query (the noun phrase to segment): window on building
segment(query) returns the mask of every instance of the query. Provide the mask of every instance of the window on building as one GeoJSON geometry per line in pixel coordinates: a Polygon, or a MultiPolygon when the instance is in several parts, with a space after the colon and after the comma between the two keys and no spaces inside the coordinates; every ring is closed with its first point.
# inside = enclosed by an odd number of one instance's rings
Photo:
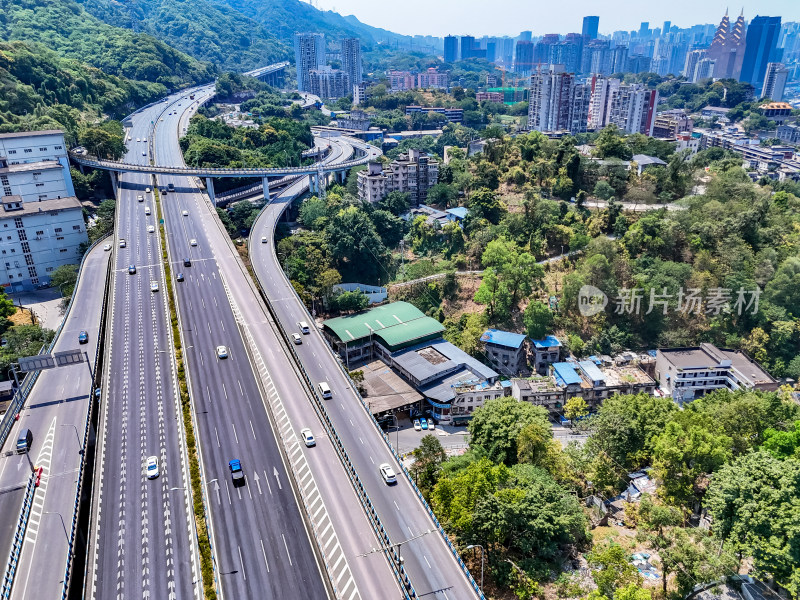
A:
{"type": "Polygon", "coordinates": [[[29,266],[28,269],[28,273],[29,277],[36,277],[37,275],[36,269],[35,266],[29,266]]]}
{"type": "Polygon", "coordinates": [[[44,185],[44,183],[43,183],[39,182],[41,183],[37,183],[36,182],[35,187],[43,187],[44,185]]]}
{"type": "Polygon", "coordinates": [[[39,281],[38,277],[34,277],[31,279],[31,283],[34,285],[39,285],[39,281]]]}
{"type": "Polygon", "coordinates": [[[53,149],[57,150],[61,150],[63,149],[62,146],[58,145],[53,147],[55,148],[53,149]]]}
{"type": "Polygon", "coordinates": [[[62,232],[62,228],[55,228],[54,232],[58,233],[62,232]]]}
{"type": "Polygon", "coordinates": [[[19,228],[23,227],[23,223],[21,218],[19,217],[15,217],[14,220],[15,225],[18,229],[19,228]]]}
{"type": "Polygon", "coordinates": [[[48,151],[46,147],[41,147],[40,146],[39,151],[44,152],[48,151]]]}
{"type": "Polygon", "coordinates": [[[73,230],[80,231],[81,229],[80,225],[74,225],[73,228],[73,230]]]}
{"type": "Polygon", "coordinates": [[[59,240],[64,240],[64,237],[62,236],[57,236],[56,240],[58,241],[59,240]]]}
{"type": "Polygon", "coordinates": [[[35,177],[41,176],[42,173],[40,172],[34,172],[33,175],[35,177]]]}
{"type": "Polygon", "coordinates": [[[69,249],[63,248],[58,251],[61,253],[63,253],[69,251],[67,250],[69,249]]]}
{"type": "Polygon", "coordinates": [[[46,272],[52,272],[54,269],[54,267],[47,267],[46,270],[46,272]]]}
{"type": "Polygon", "coordinates": [[[16,150],[10,150],[9,149],[8,154],[16,154],[16,150]]]}
{"type": "Polygon", "coordinates": [[[22,242],[21,247],[22,245],[22,251],[25,253],[29,253],[30,251],[30,249],[29,242],[25,241],[26,242],[22,242]]]}
{"type": "Polygon", "coordinates": [[[33,149],[27,148],[23,150],[25,151],[23,152],[27,153],[31,153],[33,149]]]}
{"type": "Polygon", "coordinates": [[[43,194],[38,196],[38,200],[46,200],[47,198],[47,194],[43,194]]]}
{"type": "Polygon", "coordinates": [[[14,279],[14,276],[10,274],[9,277],[10,280],[14,279]]]}
{"type": "Polygon", "coordinates": [[[44,231],[42,230],[37,230],[36,233],[37,236],[41,236],[44,235],[44,231]]]}

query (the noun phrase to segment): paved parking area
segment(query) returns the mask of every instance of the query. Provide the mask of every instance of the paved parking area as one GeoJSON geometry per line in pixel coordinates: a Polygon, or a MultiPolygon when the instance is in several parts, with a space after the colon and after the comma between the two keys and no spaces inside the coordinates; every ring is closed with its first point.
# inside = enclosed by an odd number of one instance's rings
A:
{"type": "Polygon", "coordinates": [[[469,437],[466,427],[457,427],[437,425],[434,430],[415,431],[410,419],[402,417],[399,421],[399,429],[390,428],[388,432],[391,444],[396,448],[398,453],[402,455],[410,453],[420,445],[423,437],[429,434],[435,435],[449,455],[458,455],[467,450],[469,437]]]}
{"type": "Polygon", "coordinates": [[[57,329],[63,320],[64,314],[61,309],[62,297],[57,287],[27,292],[18,292],[7,294],[13,300],[14,304],[32,310],[37,319],[42,327],[53,330],[57,329]]]}

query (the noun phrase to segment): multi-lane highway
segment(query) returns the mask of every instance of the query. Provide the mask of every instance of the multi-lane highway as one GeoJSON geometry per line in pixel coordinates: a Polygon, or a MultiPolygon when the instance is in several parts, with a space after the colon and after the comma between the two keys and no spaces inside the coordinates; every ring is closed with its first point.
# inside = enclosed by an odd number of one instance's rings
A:
{"type": "Polygon", "coordinates": [[[30,475],[32,463],[43,468],[42,484],[36,491],[12,593],[13,598],[59,597],[62,590],[75,503],[85,430],[92,393],[92,372],[95,366],[103,298],[110,255],[100,245],[94,248],[85,259],[79,282],[73,297],[73,307],[67,316],[54,347],[55,352],[77,349],[85,350],[89,362],[41,372],[16,425],[12,429],[0,458],[0,511],[1,527],[0,548],[8,549],[19,517],[22,493],[30,475]],[[20,431],[28,427],[33,432],[33,443],[29,455],[17,455],[13,450],[20,431]],[[79,345],[78,336],[83,329],[88,333],[89,343],[79,345]]]}
{"type": "MultiPolygon", "coordinates": [[[[273,429],[263,404],[262,394],[236,321],[223,277],[217,262],[217,251],[208,235],[217,229],[209,218],[192,178],[159,176],[159,186],[175,185],[175,193],[169,192],[161,198],[169,249],[169,253],[181,318],[182,333],[200,441],[207,500],[213,527],[213,542],[217,568],[223,594],[232,598],[326,598],[328,592],[273,429]],[[243,485],[234,485],[229,468],[231,459],[240,459],[245,475],[243,485]],[[220,356],[219,346],[224,346],[225,357],[220,356]],[[183,274],[183,281],[177,281],[178,272],[183,274]]],[[[193,104],[185,98],[174,102],[173,109],[180,113],[165,116],[155,130],[155,158],[162,164],[183,164],[178,142],[178,115],[193,104]]]]}
{"type": "MultiPolygon", "coordinates": [[[[109,349],[101,407],[87,573],[87,597],[100,600],[138,598],[188,599],[201,597],[195,538],[189,497],[184,436],[177,393],[175,367],[164,284],[164,272],[153,195],[145,190],[153,183],[148,175],[121,175],[117,192],[116,230],[110,320],[108,326],[109,349]],[[149,480],[144,465],[150,456],[157,457],[158,477],[149,480]]],[[[132,115],[126,161],[149,164],[148,137],[165,106],[154,105],[132,115]]]]}
{"type": "MultiPolygon", "coordinates": [[[[328,412],[338,434],[344,441],[351,459],[362,479],[393,544],[412,539],[402,549],[406,569],[419,597],[451,599],[474,598],[477,594],[439,533],[408,482],[401,477],[397,486],[387,489],[379,475],[377,465],[387,462],[397,465],[395,459],[376,429],[371,416],[367,413],[329,347],[317,330],[312,327],[312,334],[303,337],[303,343],[296,350],[304,367],[314,382],[326,381],[332,389],[333,398],[327,402],[328,412]]],[[[255,223],[251,234],[250,257],[254,271],[280,322],[290,332],[297,331],[297,321],[308,320],[309,315],[283,273],[272,242],[276,224],[288,204],[307,188],[309,182],[304,179],[284,191],[261,214],[255,223]],[[257,242],[265,237],[270,243],[257,242]]],[[[371,145],[361,144],[363,151],[371,152],[371,145]]],[[[349,144],[360,144],[352,139],[349,144]]]]}

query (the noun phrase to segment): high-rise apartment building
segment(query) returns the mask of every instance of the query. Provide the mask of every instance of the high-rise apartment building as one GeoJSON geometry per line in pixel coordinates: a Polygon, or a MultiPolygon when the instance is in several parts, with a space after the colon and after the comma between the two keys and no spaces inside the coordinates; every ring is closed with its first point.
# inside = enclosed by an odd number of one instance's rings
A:
{"type": "Polygon", "coordinates": [[[342,69],[348,76],[350,81],[350,85],[359,85],[363,80],[363,71],[361,53],[361,44],[359,38],[344,38],[342,41],[341,55],[342,69]]]}
{"type": "Polygon", "coordinates": [[[532,41],[532,31],[531,31],[525,30],[527,31],[522,31],[519,35],[517,39],[517,41],[521,41],[530,42],[532,41]]]}
{"type": "Polygon", "coordinates": [[[378,202],[389,193],[393,191],[409,193],[411,206],[419,206],[427,201],[428,190],[438,182],[438,161],[429,157],[426,153],[415,149],[411,149],[406,153],[402,153],[385,168],[379,163],[370,163],[367,169],[359,172],[357,177],[358,181],[359,198],[363,201],[378,202]]]}
{"type": "Polygon", "coordinates": [[[461,36],[461,40],[460,53],[461,60],[466,60],[474,56],[474,52],[478,49],[476,45],[475,38],[472,36],[461,36]]]}
{"type": "Polygon", "coordinates": [[[624,45],[618,45],[611,50],[611,67],[610,71],[612,74],[617,73],[623,73],[627,71],[628,65],[628,47],[624,45]]]}
{"type": "Polygon", "coordinates": [[[690,80],[696,82],[714,77],[715,68],[715,60],[707,58],[702,58],[696,65],[693,76],[690,80]]]}
{"type": "Polygon", "coordinates": [[[750,83],[757,89],[761,87],[766,73],[767,63],[772,62],[778,62],[777,43],[781,27],[781,17],[773,17],[757,16],[748,24],[745,48],[741,71],[740,81],[750,83]]]}
{"type": "Polygon", "coordinates": [[[629,54],[627,71],[634,74],[649,72],[651,71],[651,67],[652,59],[646,55],[640,54],[634,54],[630,55],[629,54]]]}
{"type": "Polygon", "coordinates": [[[534,44],[529,41],[518,41],[516,44],[514,66],[514,73],[525,75],[531,73],[534,61],[534,44]]]}
{"type": "Polygon", "coordinates": [[[707,50],[703,49],[696,49],[687,53],[682,73],[688,81],[695,82],[695,72],[698,62],[706,57],[707,50]]]}
{"type": "Polygon", "coordinates": [[[744,35],[745,29],[744,16],[740,15],[732,28],[728,16],[727,10],[717,29],[711,44],[707,51],[706,58],[715,61],[715,71],[713,75],[717,79],[731,78],[738,79],[741,73],[743,60],[745,52],[745,39],[744,35]]]}
{"type": "Polygon", "coordinates": [[[602,129],[608,122],[607,112],[610,95],[623,83],[618,79],[613,79],[601,76],[594,76],[591,80],[591,97],[589,109],[588,122],[589,129],[596,130],[602,129]]]}
{"type": "Polygon", "coordinates": [[[341,70],[331,68],[330,66],[324,66],[317,69],[313,69],[309,73],[310,92],[324,99],[335,99],[347,96],[353,93],[353,87],[350,83],[348,74],[341,70]]]}
{"type": "Polygon", "coordinates": [[[402,91],[414,89],[416,83],[414,75],[409,71],[400,71],[392,70],[387,73],[387,77],[392,91],[402,91]]]}
{"type": "Polygon", "coordinates": [[[297,33],[294,38],[294,42],[296,66],[298,85],[298,91],[311,92],[311,71],[325,66],[326,62],[326,54],[325,38],[324,34],[318,33],[297,33]]]}
{"type": "Polygon", "coordinates": [[[599,21],[599,16],[586,16],[583,18],[582,35],[590,39],[596,39],[598,35],[599,21]]]}
{"type": "Polygon", "coordinates": [[[760,96],[768,98],[774,101],[779,101],[783,99],[784,92],[789,72],[783,63],[770,62],[767,66],[764,82],[763,90],[760,96]]]}
{"type": "Polygon", "coordinates": [[[588,120],[590,129],[600,129],[610,124],[615,124],[618,128],[627,133],[641,133],[645,135],[652,135],[658,99],[658,94],[656,90],[650,90],[639,84],[626,85],[617,79],[595,76],[591,82],[592,95],[590,103],[588,120]]]}
{"type": "Polygon", "coordinates": [[[456,36],[449,35],[444,38],[444,62],[449,63],[456,62],[458,59],[458,46],[459,42],[456,36]]]}
{"type": "Polygon", "coordinates": [[[553,65],[548,68],[538,68],[531,77],[531,85],[529,97],[528,128],[532,130],[547,132],[568,131],[574,134],[586,131],[591,90],[590,86],[576,83],[574,74],[565,72],[563,65],[553,65]]]}
{"type": "Polygon", "coordinates": [[[440,72],[436,67],[431,67],[417,75],[417,87],[421,88],[438,89],[448,89],[449,77],[448,72],[440,72]]]}

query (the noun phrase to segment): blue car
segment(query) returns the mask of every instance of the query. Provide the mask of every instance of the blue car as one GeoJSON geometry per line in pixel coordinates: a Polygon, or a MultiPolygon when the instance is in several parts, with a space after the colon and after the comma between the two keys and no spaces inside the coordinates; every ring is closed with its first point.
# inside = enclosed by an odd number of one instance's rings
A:
{"type": "Polygon", "coordinates": [[[421,418],[420,420],[420,424],[423,430],[428,430],[428,423],[426,419],[425,418],[421,418]]]}
{"type": "Polygon", "coordinates": [[[88,333],[85,331],[80,331],[79,335],[78,336],[78,340],[80,344],[84,344],[88,343],[88,333]]]}

